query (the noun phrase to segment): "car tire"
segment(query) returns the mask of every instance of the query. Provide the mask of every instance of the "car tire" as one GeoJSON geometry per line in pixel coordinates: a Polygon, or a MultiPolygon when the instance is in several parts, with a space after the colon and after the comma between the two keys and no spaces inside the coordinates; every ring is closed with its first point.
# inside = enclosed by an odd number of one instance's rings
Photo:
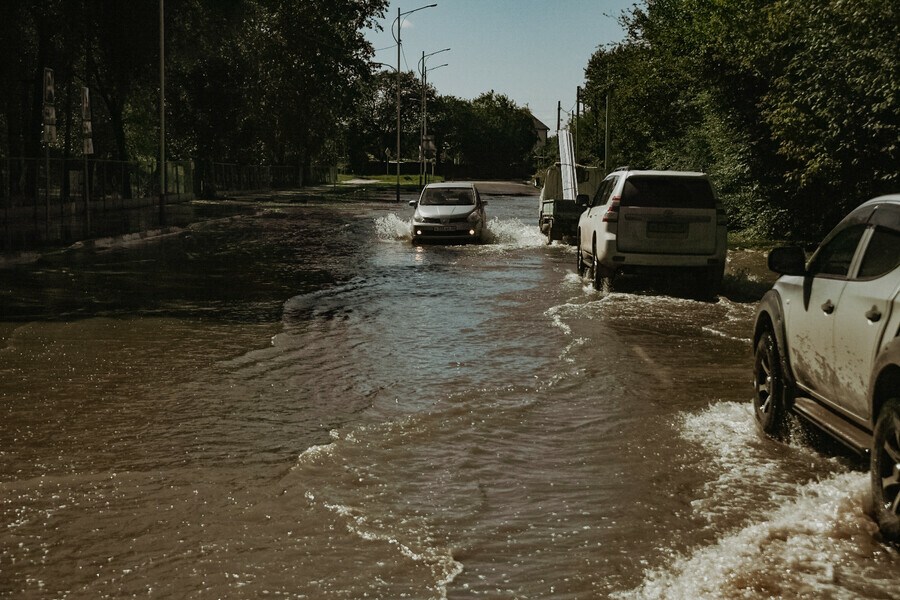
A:
{"type": "Polygon", "coordinates": [[[612,285],[612,277],[604,274],[604,268],[600,265],[595,246],[592,261],[592,282],[594,290],[601,291],[610,292],[612,285]]]}
{"type": "Polygon", "coordinates": [[[758,425],[765,434],[774,437],[780,437],[786,429],[787,416],[786,414],[787,384],[784,378],[778,349],[774,334],[770,329],[766,329],[761,336],[755,349],[753,373],[754,377],[754,396],[753,400],[754,416],[758,425]]]}
{"type": "Polygon", "coordinates": [[[870,459],[870,471],[872,494],[875,516],[883,537],[887,540],[894,542],[900,541],[900,467],[900,398],[892,398],[885,403],[878,416],[873,436],[873,444],[870,459]]]}
{"type": "Polygon", "coordinates": [[[713,300],[716,298],[724,277],[724,266],[720,265],[703,270],[700,274],[698,283],[700,291],[704,300],[713,300]]]}
{"type": "Polygon", "coordinates": [[[585,275],[586,265],[583,257],[583,253],[579,242],[576,253],[576,268],[578,276],[581,277],[585,275]]]}
{"type": "Polygon", "coordinates": [[[552,219],[550,219],[548,224],[546,233],[547,237],[547,244],[550,245],[554,240],[558,238],[557,234],[554,228],[554,223],[552,219]]]}

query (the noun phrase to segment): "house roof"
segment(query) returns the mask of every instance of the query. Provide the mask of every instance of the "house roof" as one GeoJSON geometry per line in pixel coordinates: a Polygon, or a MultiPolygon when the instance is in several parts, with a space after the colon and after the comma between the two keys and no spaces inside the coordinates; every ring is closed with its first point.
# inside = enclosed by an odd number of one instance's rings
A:
{"type": "Polygon", "coordinates": [[[531,113],[531,117],[533,121],[533,125],[536,130],[544,130],[548,131],[551,129],[532,114],[531,113]]]}

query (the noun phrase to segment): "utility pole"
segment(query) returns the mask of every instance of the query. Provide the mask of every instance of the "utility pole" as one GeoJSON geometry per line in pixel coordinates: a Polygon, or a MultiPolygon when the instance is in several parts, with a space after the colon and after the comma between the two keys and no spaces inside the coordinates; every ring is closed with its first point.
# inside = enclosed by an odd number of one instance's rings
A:
{"type": "Polygon", "coordinates": [[[605,174],[609,172],[608,166],[609,152],[609,92],[607,89],[606,96],[604,138],[604,168],[605,174]]]}
{"type": "Polygon", "coordinates": [[[397,135],[396,144],[396,202],[400,203],[400,139],[401,135],[400,131],[401,123],[400,92],[401,80],[400,76],[401,60],[401,31],[402,25],[400,8],[398,5],[397,28],[397,69],[396,88],[397,135]]]}
{"type": "Polygon", "coordinates": [[[557,120],[557,128],[556,126],[557,133],[560,129],[561,125],[561,101],[558,101],[557,120]]]}
{"type": "Polygon", "coordinates": [[[159,214],[160,226],[165,226],[166,181],[165,142],[165,61],[164,38],[164,0],[160,0],[159,5],[160,49],[160,181],[159,214]]]}
{"type": "MultiPolygon", "coordinates": [[[[397,154],[396,158],[397,162],[396,171],[397,176],[396,191],[396,202],[400,203],[400,168],[401,116],[400,91],[401,79],[400,75],[401,61],[401,39],[402,17],[417,11],[437,6],[435,3],[401,13],[399,5],[397,11],[398,14],[395,20],[397,32],[394,39],[397,43],[397,92],[396,96],[397,128],[397,135],[396,146],[397,154]]],[[[393,34],[393,23],[392,25],[392,36],[393,34]]]]}
{"type": "Polygon", "coordinates": [[[425,61],[425,53],[423,49],[421,58],[422,68],[421,72],[422,78],[422,122],[420,128],[420,150],[419,165],[420,169],[419,178],[419,185],[421,186],[423,182],[423,172],[427,181],[427,172],[425,169],[425,159],[424,146],[426,131],[425,119],[427,84],[425,61]]]}
{"type": "Polygon", "coordinates": [[[580,86],[577,86],[576,91],[576,117],[574,131],[574,151],[575,163],[578,164],[578,125],[580,117],[580,98],[581,90],[580,86]]]}

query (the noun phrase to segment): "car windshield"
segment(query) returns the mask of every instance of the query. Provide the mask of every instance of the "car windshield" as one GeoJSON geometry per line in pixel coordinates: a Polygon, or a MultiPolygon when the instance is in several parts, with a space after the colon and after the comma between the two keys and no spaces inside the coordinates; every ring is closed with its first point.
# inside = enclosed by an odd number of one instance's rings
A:
{"type": "Polygon", "coordinates": [[[463,206],[475,204],[475,197],[472,188],[426,188],[423,193],[419,203],[422,205],[452,205],[463,206]]]}

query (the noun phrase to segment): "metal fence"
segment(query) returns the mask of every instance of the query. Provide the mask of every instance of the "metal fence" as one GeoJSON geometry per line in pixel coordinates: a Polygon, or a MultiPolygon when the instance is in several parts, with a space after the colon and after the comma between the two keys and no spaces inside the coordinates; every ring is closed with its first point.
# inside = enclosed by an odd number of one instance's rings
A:
{"type": "MultiPolygon", "coordinates": [[[[134,209],[158,204],[160,183],[158,162],[130,162],[76,158],[66,159],[0,158],[0,223],[2,227],[0,246],[3,250],[63,240],[71,236],[91,235],[91,218],[102,218],[104,214],[125,209],[134,209]],[[79,224],[77,235],[73,224],[76,220],[79,224]]],[[[190,161],[166,162],[167,175],[166,190],[168,202],[190,198],[193,191],[193,169],[190,161]]]]}
{"type": "MultiPolygon", "coordinates": [[[[116,212],[151,209],[159,203],[160,176],[157,161],[137,162],[85,159],[71,158],[0,158],[0,251],[82,239],[98,234],[97,221],[118,219],[116,212]]],[[[242,192],[255,192],[337,182],[336,167],[265,166],[190,160],[166,162],[166,204],[188,200],[197,195],[205,197],[221,197],[242,192]]]]}
{"type": "MultiPolygon", "coordinates": [[[[73,202],[83,202],[89,199],[91,203],[115,204],[118,200],[152,198],[159,196],[159,174],[157,162],[127,162],[108,160],[7,158],[0,160],[0,205],[5,208],[12,208],[62,205],[73,202]],[[85,172],[88,180],[87,197],[84,190],[85,172]]],[[[173,161],[167,163],[166,193],[172,195],[190,194],[193,190],[191,161],[173,161]]]]}
{"type": "Polygon", "coordinates": [[[223,193],[239,191],[253,191],[298,187],[303,184],[300,168],[293,166],[240,165],[238,164],[213,162],[211,166],[211,177],[213,189],[216,193],[223,193]]]}

